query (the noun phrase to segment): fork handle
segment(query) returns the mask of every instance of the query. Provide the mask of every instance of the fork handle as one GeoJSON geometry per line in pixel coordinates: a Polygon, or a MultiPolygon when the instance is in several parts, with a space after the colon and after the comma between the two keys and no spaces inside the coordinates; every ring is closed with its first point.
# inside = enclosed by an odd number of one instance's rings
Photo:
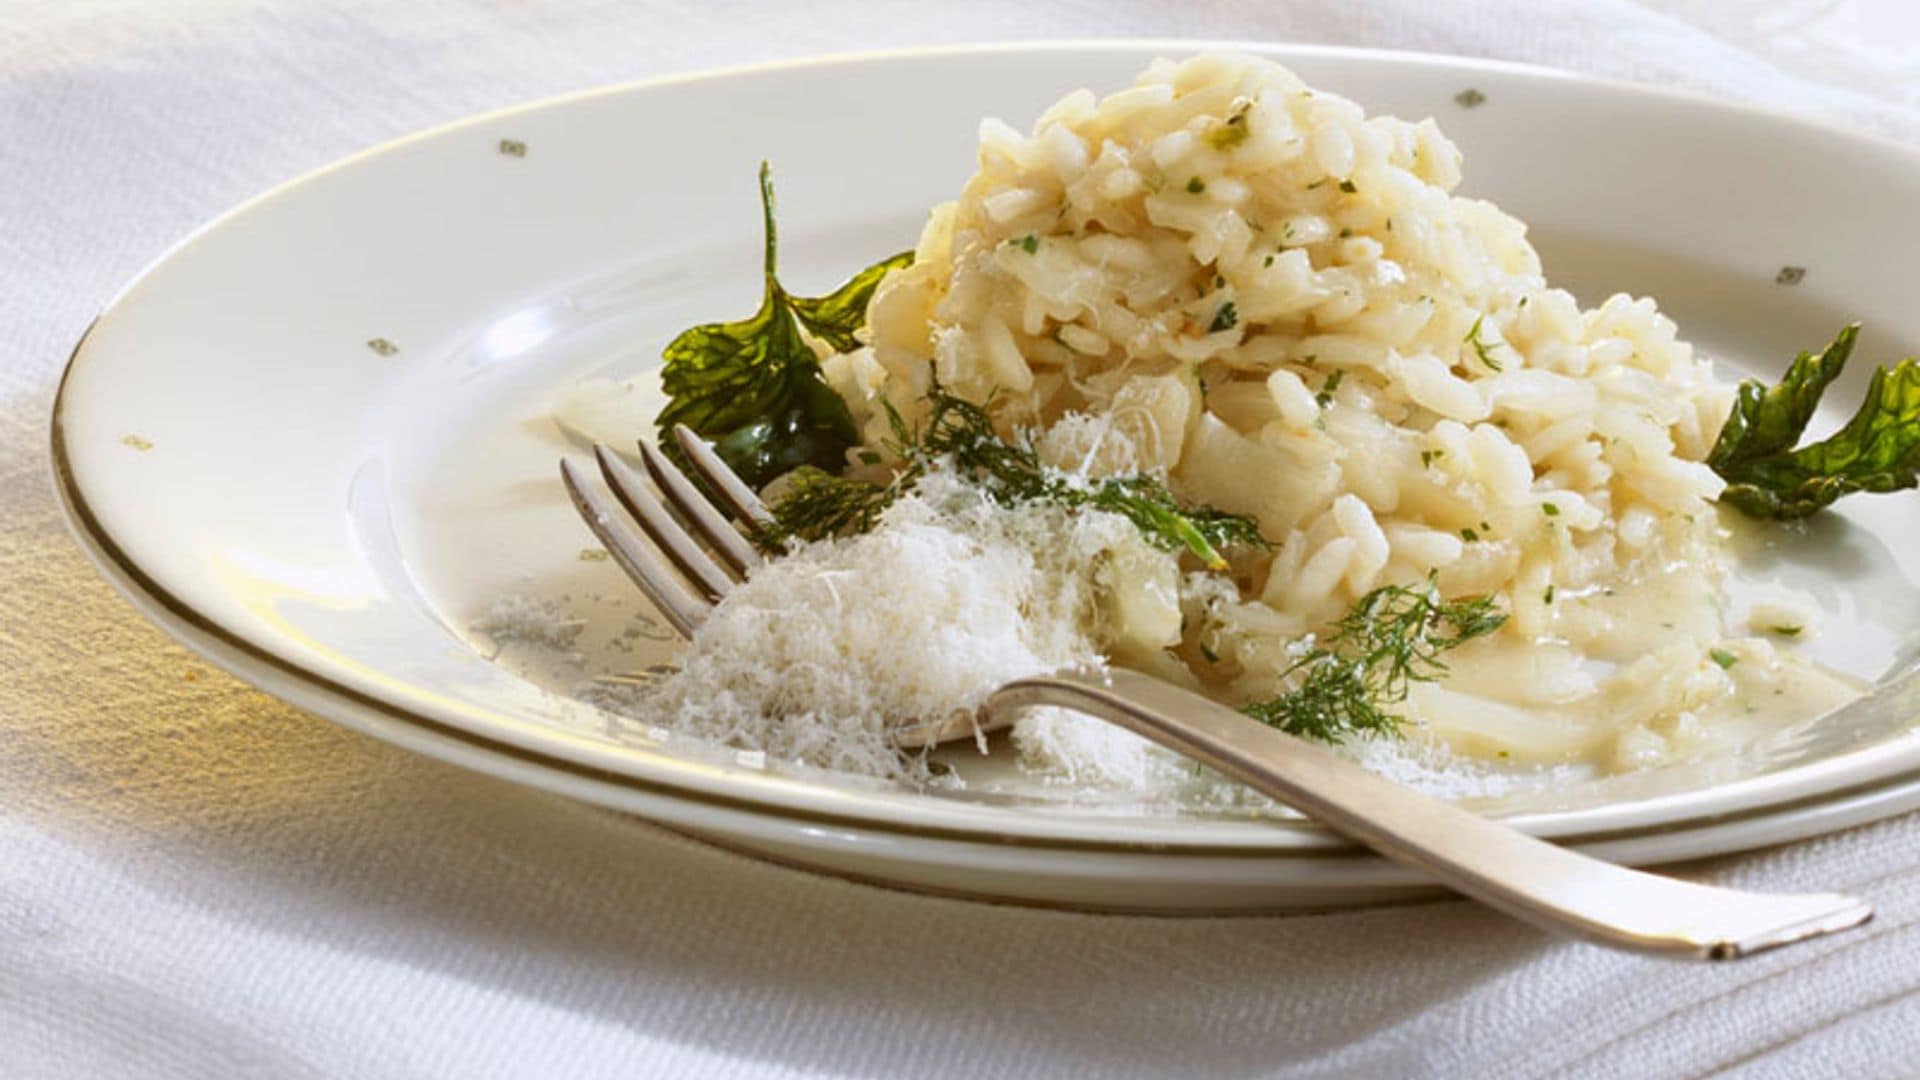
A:
{"type": "Polygon", "coordinates": [[[1108,720],[1261,791],[1385,856],[1426,871],[1446,885],[1541,928],[1617,948],[1696,959],[1731,959],[1859,925],[1872,916],[1870,905],[1843,894],[1764,895],[1706,886],[1625,868],[1552,844],[1390,781],[1309,741],[1289,735],[1193,693],[1138,672],[1116,669],[1096,675],[1071,674],[1021,679],[1004,685],[987,700],[986,710],[997,721],[1013,710],[1038,705],[1063,706],[1108,720]]]}

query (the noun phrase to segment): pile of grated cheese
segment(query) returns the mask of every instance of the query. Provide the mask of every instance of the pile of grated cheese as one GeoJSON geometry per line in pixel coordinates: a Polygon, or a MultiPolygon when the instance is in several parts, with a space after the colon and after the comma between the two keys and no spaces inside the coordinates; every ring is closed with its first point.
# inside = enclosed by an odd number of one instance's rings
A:
{"type": "MultiPolygon", "coordinates": [[[[1154,593],[1178,630],[1177,559],[1148,545],[1125,517],[1037,503],[1004,508],[950,473],[935,471],[885,511],[876,527],[864,534],[810,543],[761,566],[717,606],[680,659],[679,668],[647,693],[642,703],[684,734],[766,754],[773,760],[901,780],[927,780],[925,755],[898,750],[892,736],[901,729],[974,713],[993,690],[1011,679],[1065,670],[1099,670],[1120,634],[1137,631],[1142,603],[1117,604],[1115,598],[1154,593]]],[[[1143,741],[1088,717],[1038,709],[1016,727],[1015,738],[1035,764],[1101,772],[1100,758],[1112,759],[1120,773],[1133,772],[1143,741]]]]}

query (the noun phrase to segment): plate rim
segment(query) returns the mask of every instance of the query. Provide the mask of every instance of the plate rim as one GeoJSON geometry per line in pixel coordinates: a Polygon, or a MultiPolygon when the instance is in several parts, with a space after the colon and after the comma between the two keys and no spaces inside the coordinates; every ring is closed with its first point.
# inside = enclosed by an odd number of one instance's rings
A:
{"type": "MultiPolygon", "coordinates": [[[[278,699],[337,723],[341,716],[293,700],[276,686],[287,678],[325,699],[375,710],[394,720],[495,755],[668,798],[799,821],[912,836],[977,841],[1077,852],[1177,854],[1273,858],[1323,857],[1351,847],[1313,821],[1257,820],[1215,823],[1250,829],[1246,835],[1200,841],[1109,838],[1003,832],[970,825],[904,821],[874,813],[845,813],[749,798],[610,769],[474,731],[381,698],[268,650],[181,600],[120,548],[89,506],[68,450],[63,419],[70,384],[96,328],[115,313],[125,299],[193,244],[263,203],[285,196],[310,182],[407,146],[530,112],[655,88],[799,69],[840,67],[916,58],[1073,51],[1126,52],[1231,49],[1281,57],[1314,56],[1511,75],[1569,83],[1798,128],[1813,136],[1861,143],[1895,155],[1920,174],[1920,149],[1867,131],[1825,124],[1805,116],[1685,89],[1650,86],[1539,65],[1426,52],[1344,46],[1170,38],[1120,39],[1109,38],[960,44],[849,52],[702,69],[577,90],[474,114],[372,145],[275,185],[204,222],[170,245],[114,292],[76,341],[61,373],[51,407],[50,462],[54,487],[71,533],[102,574],[141,614],[209,661],[278,699]],[[238,657],[216,655],[179,633],[179,623],[212,638],[238,657]]],[[[1920,778],[1920,731],[1911,731],[1873,746],[1764,777],[1717,785],[1723,804],[1760,781],[1788,792],[1748,806],[1634,823],[1633,817],[1661,817],[1657,804],[1690,796],[1690,792],[1615,805],[1643,808],[1610,828],[1555,827],[1569,812],[1529,813],[1505,819],[1526,831],[1569,842],[1589,843],[1684,831],[1702,824],[1768,816],[1920,778]],[[1873,755],[1901,759],[1850,785],[1821,787],[1818,774],[1873,755]]]]}

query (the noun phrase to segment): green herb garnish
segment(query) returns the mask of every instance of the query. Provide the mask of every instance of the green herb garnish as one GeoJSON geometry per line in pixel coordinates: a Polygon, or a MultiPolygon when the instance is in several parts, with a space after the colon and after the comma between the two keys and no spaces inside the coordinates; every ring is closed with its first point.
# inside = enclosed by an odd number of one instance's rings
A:
{"type": "Polygon", "coordinates": [[[1389,735],[1397,732],[1404,719],[1388,710],[1406,699],[1412,681],[1434,681],[1447,670],[1439,655],[1474,638],[1495,632],[1508,618],[1485,596],[1449,602],[1441,599],[1434,575],[1418,586],[1385,586],[1367,593],[1332,627],[1323,642],[1295,661],[1282,676],[1295,680],[1292,689],[1273,699],[1243,708],[1248,715],[1293,734],[1337,743],[1354,734],[1389,735]]]}
{"type": "Polygon", "coordinates": [[[871,529],[881,511],[912,488],[936,464],[944,461],[1002,505],[1041,501],[1113,512],[1129,519],[1149,542],[1166,550],[1186,549],[1215,571],[1227,568],[1221,548],[1266,546],[1255,523],[1247,517],[1181,503],[1160,481],[1144,474],[1083,481],[1044,467],[1033,449],[1000,439],[984,406],[954,396],[936,385],[928,396],[931,414],[917,433],[888,405],[894,436],[888,448],[905,463],[900,473],[887,485],[829,475],[821,470],[802,471],[793,478],[793,485],[769,506],[774,521],[755,535],[761,546],[777,550],[793,539],[811,540],[871,529]]]}
{"type": "Polygon", "coordinates": [[[1780,384],[1770,387],[1752,379],[1740,383],[1735,404],[1706,462],[1729,484],[1720,498],[1752,517],[1780,520],[1801,519],[1854,492],[1892,492],[1920,484],[1920,362],[1908,357],[1890,369],[1883,366],[1875,369],[1858,412],[1842,429],[1823,441],[1795,449],[1826,388],[1841,374],[1857,339],[1859,324],[1849,324],[1819,356],[1803,351],[1793,360],[1780,384]]]}
{"type": "Polygon", "coordinates": [[[776,278],[777,239],[770,168],[763,162],[759,175],[764,227],[764,293],[760,308],[752,317],[738,322],[705,324],[683,331],[664,350],[663,386],[670,400],[656,420],[662,434],[681,423],[715,442],[715,450],[746,482],[757,487],[803,464],[838,471],[859,437],[845,403],[825,382],[807,333],[839,352],[854,349],[871,295],[887,272],[912,262],[912,252],[901,253],[864,270],[828,295],[810,298],[789,295],[776,278]]]}
{"type": "Polygon", "coordinates": [[[1483,365],[1495,372],[1503,371],[1503,365],[1490,355],[1490,348],[1499,347],[1497,342],[1494,346],[1489,346],[1481,340],[1480,335],[1485,317],[1484,313],[1476,318],[1463,342],[1470,345],[1483,365]]]}
{"type": "Polygon", "coordinates": [[[1038,237],[1034,234],[1028,234],[1015,241],[1016,245],[1020,247],[1027,253],[1032,254],[1036,252],[1039,245],[1038,237]]]}
{"type": "Polygon", "coordinates": [[[1226,301],[1217,309],[1208,329],[1209,334],[1231,329],[1237,325],[1238,318],[1236,306],[1233,301],[1226,301]]]}
{"type": "Polygon", "coordinates": [[[1329,407],[1333,400],[1334,395],[1344,378],[1345,370],[1335,370],[1324,382],[1322,388],[1315,396],[1317,404],[1323,409],[1329,407]]]}
{"type": "Polygon", "coordinates": [[[1225,151],[1244,143],[1250,134],[1245,122],[1249,106],[1243,105],[1228,117],[1223,124],[1213,129],[1207,136],[1207,143],[1216,150],[1225,151]]]}
{"type": "Polygon", "coordinates": [[[1739,658],[1729,651],[1718,648],[1710,650],[1709,655],[1713,662],[1723,669],[1729,669],[1739,662],[1739,658]]]}
{"type": "Polygon", "coordinates": [[[1355,193],[1358,187],[1350,180],[1342,180],[1339,185],[1339,189],[1345,193],[1355,193]]]}
{"type": "Polygon", "coordinates": [[[1799,625],[1776,625],[1769,627],[1769,632],[1786,637],[1796,637],[1802,633],[1804,628],[1799,625]]]}
{"type": "Polygon", "coordinates": [[[769,551],[782,551],[791,540],[812,540],[871,531],[883,511],[903,493],[895,486],[835,475],[813,466],[804,466],[788,474],[779,495],[769,507],[774,522],[755,531],[754,541],[769,551]]]}
{"type": "Polygon", "coordinates": [[[1187,192],[1197,194],[1203,192],[1206,186],[1204,181],[1198,175],[1190,178],[1186,185],[1187,192]]]}

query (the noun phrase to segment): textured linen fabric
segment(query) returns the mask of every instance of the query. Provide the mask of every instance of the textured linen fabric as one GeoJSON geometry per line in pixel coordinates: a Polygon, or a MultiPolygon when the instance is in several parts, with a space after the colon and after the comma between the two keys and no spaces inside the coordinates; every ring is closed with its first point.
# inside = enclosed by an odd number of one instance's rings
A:
{"type": "Polygon", "coordinates": [[[1863,931],[1727,967],[1655,962],[1555,940],[1462,901],[1310,917],[1190,921],[1084,916],[925,899],[774,868],[679,840],[643,824],[410,755],[283,706],[200,663],[142,621],[94,575],[63,532],[45,474],[46,410],[67,348],[122,283],[186,231],[244,197],[366,145],[473,112],[583,87],[709,66],[893,45],[1044,37],[1173,35],[1365,44],[1527,60],[1755,101],[1920,141],[1920,21],[1902,0],[1850,3],[1355,0],[1332,3],[970,0],[966,3],[411,2],[0,0],[0,738],[0,1076],[1232,1076],[1911,1076],[1920,1064],[1920,816],[1700,867],[1710,880],[1752,888],[1836,887],[1872,897],[1880,916],[1863,931]]]}

